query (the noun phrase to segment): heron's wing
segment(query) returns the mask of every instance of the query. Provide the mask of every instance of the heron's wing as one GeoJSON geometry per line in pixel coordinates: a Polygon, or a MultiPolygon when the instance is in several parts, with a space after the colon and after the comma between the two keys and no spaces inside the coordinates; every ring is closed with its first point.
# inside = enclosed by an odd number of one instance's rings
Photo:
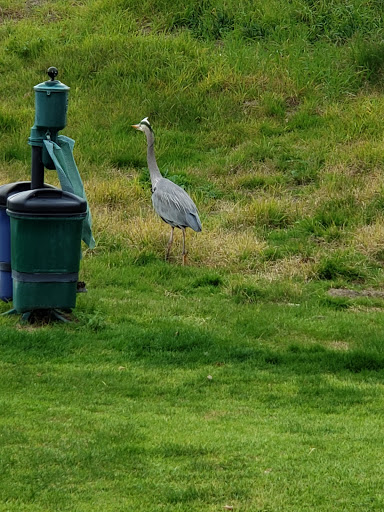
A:
{"type": "Polygon", "coordinates": [[[152,195],[152,201],[155,210],[162,219],[169,224],[175,227],[189,227],[196,231],[201,231],[201,224],[196,206],[185,190],[166,178],[163,178],[157,182],[152,195]]]}

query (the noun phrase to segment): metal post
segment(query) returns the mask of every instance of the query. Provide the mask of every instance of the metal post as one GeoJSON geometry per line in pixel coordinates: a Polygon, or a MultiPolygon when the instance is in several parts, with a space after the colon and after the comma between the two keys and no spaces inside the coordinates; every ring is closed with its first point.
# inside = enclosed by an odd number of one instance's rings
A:
{"type": "Polygon", "coordinates": [[[38,146],[32,146],[32,158],[31,181],[31,189],[43,188],[44,182],[44,166],[42,162],[42,147],[38,146]]]}

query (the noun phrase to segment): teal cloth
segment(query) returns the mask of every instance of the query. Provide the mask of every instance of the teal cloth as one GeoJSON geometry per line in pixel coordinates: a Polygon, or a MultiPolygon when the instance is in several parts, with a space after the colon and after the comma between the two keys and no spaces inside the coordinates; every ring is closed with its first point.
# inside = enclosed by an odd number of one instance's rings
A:
{"type": "MultiPolygon", "coordinates": [[[[63,135],[59,135],[56,143],[50,140],[44,140],[44,144],[54,164],[57,171],[62,190],[72,193],[86,200],[86,196],[81,178],[73,156],[74,140],[63,135]]],[[[92,232],[92,217],[87,203],[87,214],[83,222],[82,235],[82,239],[91,249],[95,247],[95,241],[92,232]]]]}

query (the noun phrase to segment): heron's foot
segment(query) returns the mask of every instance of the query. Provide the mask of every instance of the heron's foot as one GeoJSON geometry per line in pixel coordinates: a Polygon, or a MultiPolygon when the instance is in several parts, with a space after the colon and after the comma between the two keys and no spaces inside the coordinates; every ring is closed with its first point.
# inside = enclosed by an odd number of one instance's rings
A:
{"type": "Polygon", "coordinates": [[[182,263],[183,265],[187,265],[188,263],[187,253],[186,252],[182,254],[182,263]]]}

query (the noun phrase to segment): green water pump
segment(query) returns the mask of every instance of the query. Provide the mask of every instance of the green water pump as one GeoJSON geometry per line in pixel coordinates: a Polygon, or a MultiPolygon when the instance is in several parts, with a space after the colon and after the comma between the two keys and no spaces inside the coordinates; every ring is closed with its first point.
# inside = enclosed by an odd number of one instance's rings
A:
{"type": "Polygon", "coordinates": [[[58,132],[66,126],[67,119],[68,99],[68,93],[70,88],[56,79],[59,71],[54,67],[50,67],[47,72],[50,79],[35,86],[34,85],[35,97],[35,121],[28,141],[32,148],[32,169],[36,170],[32,174],[32,188],[41,188],[43,183],[44,167],[48,169],[55,169],[54,165],[45,148],[43,142],[46,138],[56,143],[58,132]]]}
{"type": "Polygon", "coordinates": [[[35,120],[29,140],[32,151],[31,186],[8,197],[6,212],[10,219],[11,267],[13,287],[13,312],[21,313],[26,320],[36,311],[47,313],[56,317],[60,311],[68,311],[75,307],[81,251],[81,242],[84,223],[88,211],[86,199],[69,191],[73,178],[82,185],[73,157],[71,149],[66,137],[57,133],[66,126],[69,87],[55,79],[58,73],[57,68],[52,67],[47,70],[50,79],[35,86],[35,120]],[[44,186],[44,168],[57,169],[60,178],[64,173],[67,190],[44,186]]]}

